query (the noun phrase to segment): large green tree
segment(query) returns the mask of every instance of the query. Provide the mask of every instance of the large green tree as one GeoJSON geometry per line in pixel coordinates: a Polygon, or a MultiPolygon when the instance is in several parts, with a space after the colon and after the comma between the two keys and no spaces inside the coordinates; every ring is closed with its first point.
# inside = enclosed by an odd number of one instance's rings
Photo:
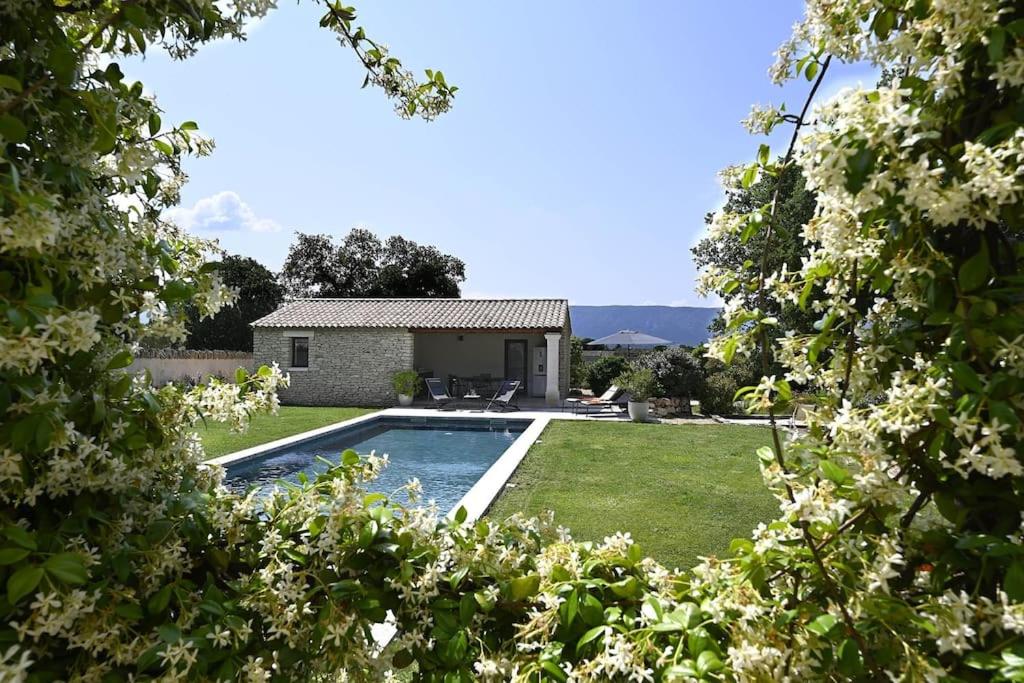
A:
{"type": "Polygon", "coordinates": [[[253,334],[249,323],[274,311],[284,300],[284,289],[273,272],[254,259],[235,255],[228,255],[223,258],[217,271],[222,283],[235,291],[237,297],[232,305],[223,308],[211,316],[202,316],[198,308],[190,305],[188,313],[188,335],[185,346],[190,349],[207,349],[249,351],[253,350],[253,334]]]}
{"type": "MultiPolygon", "coordinates": [[[[800,168],[789,164],[777,175],[765,174],[747,188],[738,183],[726,186],[726,201],[722,208],[705,216],[705,223],[711,230],[692,249],[694,262],[700,270],[717,269],[735,271],[761,266],[763,260],[767,272],[774,272],[785,266],[790,271],[799,270],[802,257],[806,250],[802,234],[803,226],[813,217],[816,206],[815,192],[808,190],[800,168]],[[757,231],[743,239],[737,239],[735,235],[716,228],[723,217],[739,214],[745,215],[760,212],[767,214],[777,189],[778,193],[775,225],[769,246],[764,231],[757,231]]],[[[811,331],[815,316],[794,304],[782,304],[767,297],[756,287],[744,287],[716,293],[743,301],[746,306],[759,307],[778,318],[780,330],[811,331]]],[[[722,331],[723,323],[720,315],[711,324],[712,331],[722,331]]]]}
{"type": "Polygon", "coordinates": [[[290,249],[281,273],[281,280],[291,297],[419,297],[436,298],[460,296],[460,283],[465,280],[465,265],[460,259],[443,253],[433,246],[424,246],[400,236],[392,236],[383,242],[369,230],[357,228],[352,230],[336,245],[330,236],[299,233],[290,249]]]}

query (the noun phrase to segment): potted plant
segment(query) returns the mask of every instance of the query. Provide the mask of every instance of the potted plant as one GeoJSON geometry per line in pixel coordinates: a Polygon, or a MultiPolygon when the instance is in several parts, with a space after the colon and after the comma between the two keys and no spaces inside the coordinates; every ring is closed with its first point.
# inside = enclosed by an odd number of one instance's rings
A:
{"type": "Polygon", "coordinates": [[[625,391],[629,396],[627,408],[630,418],[635,422],[644,422],[648,419],[649,405],[648,400],[656,390],[656,380],[652,370],[646,368],[642,369],[632,368],[622,374],[615,380],[615,384],[625,391]]]}
{"type": "Polygon", "coordinates": [[[398,396],[398,401],[400,406],[410,406],[416,393],[420,389],[421,379],[417,373],[413,370],[404,370],[393,374],[392,381],[393,388],[398,396]]]}

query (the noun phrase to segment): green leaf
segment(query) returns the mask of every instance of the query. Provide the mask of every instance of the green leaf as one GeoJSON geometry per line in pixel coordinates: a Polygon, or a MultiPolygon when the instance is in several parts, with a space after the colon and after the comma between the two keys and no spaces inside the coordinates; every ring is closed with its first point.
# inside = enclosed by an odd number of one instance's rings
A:
{"type": "Polygon", "coordinates": [[[131,620],[141,620],[144,616],[142,608],[137,603],[124,603],[116,606],[114,611],[118,615],[131,620]]]}
{"type": "Polygon", "coordinates": [[[546,672],[559,681],[565,681],[567,678],[566,673],[552,661],[548,659],[541,662],[541,666],[546,672]]]}
{"type": "Polygon", "coordinates": [[[705,650],[698,655],[696,662],[696,666],[698,673],[702,676],[708,673],[717,671],[722,669],[723,665],[717,655],[712,650],[705,650]]]}
{"type": "Polygon", "coordinates": [[[157,631],[160,638],[167,643],[177,643],[181,638],[181,630],[176,624],[165,624],[158,627],[157,631]]]}
{"type": "Polygon", "coordinates": [[[854,194],[858,193],[865,185],[868,177],[875,167],[876,153],[862,142],[854,154],[849,157],[845,174],[845,186],[848,191],[854,194]]]}
{"type": "Polygon", "coordinates": [[[834,628],[838,621],[836,617],[830,614],[822,614],[808,624],[807,629],[823,638],[834,628]]]}
{"type": "Polygon", "coordinates": [[[855,677],[863,672],[863,663],[862,654],[856,641],[851,638],[846,638],[839,647],[838,656],[838,667],[840,672],[846,676],[851,677],[855,677]]]}
{"type": "Polygon", "coordinates": [[[871,29],[879,39],[886,40],[894,27],[896,19],[895,13],[890,9],[887,8],[877,11],[871,25],[871,29]]]}
{"type": "Polygon", "coordinates": [[[17,143],[24,142],[27,137],[27,129],[24,124],[20,120],[9,114],[0,115],[0,136],[9,142],[17,143]]]}
{"type": "Polygon", "coordinates": [[[604,634],[608,628],[606,625],[600,625],[592,628],[585,632],[576,644],[576,651],[578,655],[584,647],[591,642],[604,635],[604,634]]]}
{"type": "Polygon", "coordinates": [[[1003,660],[993,654],[977,651],[969,653],[964,659],[964,662],[968,667],[980,670],[991,671],[1000,668],[1003,660]]]}
{"type": "Polygon", "coordinates": [[[592,626],[604,623],[604,611],[603,606],[597,598],[589,593],[584,593],[580,601],[579,608],[579,615],[586,624],[592,626]]]}
{"type": "Polygon", "coordinates": [[[459,608],[460,621],[463,626],[470,626],[473,617],[476,613],[478,605],[474,596],[472,593],[467,593],[460,599],[459,608]]]}
{"type": "Polygon", "coordinates": [[[122,350],[111,358],[106,367],[107,370],[111,370],[124,368],[130,366],[133,360],[133,356],[129,350],[122,350]]]}
{"type": "Polygon", "coordinates": [[[0,549],[0,565],[9,565],[20,561],[29,555],[30,551],[24,548],[17,548],[9,547],[7,548],[0,549]]]}
{"type": "Polygon", "coordinates": [[[1011,564],[1005,576],[1003,588],[1009,598],[1014,602],[1019,602],[1024,601],[1024,562],[1017,560],[1011,564]]]}
{"type": "Polygon", "coordinates": [[[1003,57],[1006,39],[1006,30],[999,26],[995,26],[989,34],[988,50],[988,54],[991,62],[995,63],[1000,61],[1003,57]]]}
{"type": "Polygon", "coordinates": [[[81,556],[75,553],[60,553],[49,557],[43,565],[48,574],[65,584],[78,585],[85,583],[88,579],[88,572],[81,556]]]}
{"type": "Polygon", "coordinates": [[[958,279],[961,289],[966,292],[970,292],[980,288],[987,283],[989,278],[990,266],[988,249],[986,244],[982,243],[981,248],[960,266],[958,279]]]}
{"type": "Polygon", "coordinates": [[[525,576],[516,578],[511,580],[508,585],[508,595],[510,600],[515,601],[520,601],[532,596],[538,592],[540,584],[540,576],[535,574],[525,576]]]}
{"type": "Polygon", "coordinates": [[[155,615],[160,614],[166,610],[169,605],[172,592],[172,586],[168,585],[162,588],[151,596],[147,603],[147,609],[150,614],[155,615]]]}
{"type": "Polygon", "coordinates": [[[850,481],[851,477],[848,471],[830,460],[822,460],[819,464],[820,469],[826,478],[836,483],[841,485],[850,481]]]}
{"type": "Polygon", "coordinates": [[[0,89],[3,89],[16,92],[22,92],[22,85],[19,80],[9,75],[4,74],[0,74],[0,89]]]}
{"type": "Polygon", "coordinates": [[[741,185],[743,189],[748,189],[753,185],[757,178],[758,174],[758,166],[755,164],[750,164],[744,171],[741,177],[741,185]]]}
{"type": "Polygon", "coordinates": [[[181,301],[186,301],[192,298],[194,291],[193,287],[184,282],[176,280],[171,280],[165,284],[161,294],[161,299],[169,303],[181,301]]]}
{"type": "Polygon", "coordinates": [[[468,516],[468,512],[465,506],[460,506],[456,512],[454,519],[457,524],[461,524],[465,522],[468,516]]]}
{"type": "Polygon", "coordinates": [[[699,627],[692,630],[687,637],[687,648],[691,655],[696,657],[706,650],[712,648],[712,641],[706,628],[699,627]]]}
{"type": "Polygon", "coordinates": [[[4,528],[4,535],[15,544],[30,550],[37,550],[37,544],[32,533],[20,527],[14,525],[10,525],[4,528]]]}
{"type": "Polygon", "coordinates": [[[974,393],[984,393],[984,386],[975,370],[971,366],[964,362],[957,362],[952,364],[951,368],[954,381],[958,387],[974,393]]]}
{"type": "Polygon", "coordinates": [[[392,663],[395,668],[399,669],[403,669],[411,665],[414,660],[414,656],[409,650],[399,650],[392,656],[392,663]]]}
{"type": "Polygon", "coordinates": [[[358,453],[352,449],[346,449],[342,454],[342,464],[348,466],[353,466],[358,464],[360,460],[358,453]]]}
{"type": "Polygon", "coordinates": [[[39,567],[30,567],[21,568],[9,577],[6,584],[8,602],[13,605],[30,593],[37,587],[44,575],[44,570],[39,567]]]}

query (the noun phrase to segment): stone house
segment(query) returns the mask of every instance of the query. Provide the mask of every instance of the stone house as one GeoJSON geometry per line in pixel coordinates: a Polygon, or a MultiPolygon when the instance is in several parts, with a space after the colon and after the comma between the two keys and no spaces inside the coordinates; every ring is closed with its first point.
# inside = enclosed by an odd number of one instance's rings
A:
{"type": "Polygon", "coordinates": [[[390,383],[395,372],[412,369],[424,376],[444,379],[453,395],[470,391],[481,393],[493,391],[502,379],[519,379],[523,397],[541,399],[548,405],[558,405],[568,395],[571,324],[568,303],[565,299],[393,299],[299,299],[288,302],[272,314],[253,322],[255,367],[275,362],[291,376],[291,386],[280,394],[283,403],[301,405],[393,405],[397,399],[390,383]]]}

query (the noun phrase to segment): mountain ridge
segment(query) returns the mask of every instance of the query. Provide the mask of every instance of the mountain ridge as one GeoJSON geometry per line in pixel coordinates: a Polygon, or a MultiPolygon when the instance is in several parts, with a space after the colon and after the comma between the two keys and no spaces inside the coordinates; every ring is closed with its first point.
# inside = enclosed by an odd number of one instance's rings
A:
{"type": "Polygon", "coordinates": [[[707,328],[721,309],[714,307],[618,305],[596,306],[570,305],[570,314],[574,336],[588,338],[599,338],[624,329],[634,330],[669,340],[675,344],[694,346],[707,341],[711,335],[707,328]]]}

